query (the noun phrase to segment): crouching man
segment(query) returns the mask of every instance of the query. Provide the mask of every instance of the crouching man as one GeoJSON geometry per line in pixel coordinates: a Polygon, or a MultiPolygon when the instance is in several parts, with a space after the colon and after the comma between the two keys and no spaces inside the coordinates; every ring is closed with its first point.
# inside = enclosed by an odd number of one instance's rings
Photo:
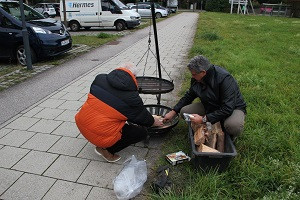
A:
{"type": "Polygon", "coordinates": [[[178,113],[183,117],[183,113],[188,113],[193,115],[191,121],[195,123],[201,123],[210,122],[213,124],[220,121],[228,134],[234,139],[243,132],[246,109],[246,104],[241,93],[237,82],[229,72],[218,66],[211,64],[208,59],[201,55],[192,58],[187,67],[192,75],[190,88],[174,107],[173,110],[166,114],[163,122],[165,122],[171,119],[178,113]],[[200,98],[201,102],[196,103],[192,103],[195,98],[200,98]]]}

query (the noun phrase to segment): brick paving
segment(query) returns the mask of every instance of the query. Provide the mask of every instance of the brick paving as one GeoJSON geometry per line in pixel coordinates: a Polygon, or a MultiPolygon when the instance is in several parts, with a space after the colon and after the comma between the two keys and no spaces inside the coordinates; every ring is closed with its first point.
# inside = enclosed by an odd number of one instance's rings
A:
{"type": "MultiPolygon", "coordinates": [[[[122,168],[122,163],[133,154],[139,159],[146,159],[149,174],[156,159],[154,155],[158,155],[162,141],[160,138],[151,138],[148,147],[141,143],[130,146],[118,153],[123,158],[115,164],[108,163],[94,153],[94,146],[84,139],[76,127],[74,116],[85,100],[91,83],[96,75],[100,73],[107,73],[126,62],[132,62],[137,64],[147,49],[149,37],[145,37],[86,73],[31,106],[4,123],[0,127],[0,199],[23,199],[73,199],[116,199],[113,189],[113,180],[122,168]]],[[[158,34],[161,62],[163,67],[162,74],[163,78],[169,79],[168,73],[174,82],[175,88],[171,93],[163,94],[161,104],[170,107],[175,103],[177,91],[180,87],[187,60],[187,53],[192,44],[198,17],[198,13],[182,13],[158,23],[158,34]]],[[[146,67],[143,60],[138,66],[139,70],[138,75],[142,75],[145,68],[145,76],[156,76],[156,58],[150,53],[146,67]]],[[[156,95],[141,95],[146,104],[157,103],[156,95]]],[[[146,194],[144,190],[136,199],[144,199],[146,194]]],[[[152,43],[151,50],[155,52],[154,39],[152,35],[152,43]]]]}

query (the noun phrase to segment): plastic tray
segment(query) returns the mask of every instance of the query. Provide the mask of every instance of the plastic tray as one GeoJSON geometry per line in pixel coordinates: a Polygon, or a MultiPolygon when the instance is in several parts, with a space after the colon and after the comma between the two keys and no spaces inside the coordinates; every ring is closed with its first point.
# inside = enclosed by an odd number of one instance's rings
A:
{"type": "Polygon", "coordinates": [[[221,172],[225,171],[228,167],[230,162],[237,154],[236,149],[229,135],[225,133],[225,149],[224,153],[201,152],[198,152],[195,145],[194,140],[194,134],[192,129],[190,125],[189,126],[189,136],[191,147],[191,156],[192,160],[191,160],[193,164],[196,169],[201,169],[205,171],[212,170],[210,169],[215,169],[219,172],[221,172]]]}

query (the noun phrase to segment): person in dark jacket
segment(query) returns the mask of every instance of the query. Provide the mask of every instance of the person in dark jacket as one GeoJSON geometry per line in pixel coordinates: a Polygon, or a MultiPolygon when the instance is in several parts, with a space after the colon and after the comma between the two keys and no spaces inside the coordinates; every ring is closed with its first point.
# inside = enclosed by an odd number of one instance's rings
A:
{"type": "Polygon", "coordinates": [[[127,68],[118,68],[107,74],[101,74],[97,75],[90,88],[90,92],[87,99],[75,117],[76,124],[83,136],[90,142],[96,146],[95,152],[109,162],[117,162],[121,157],[115,153],[123,149],[132,144],[146,139],[148,133],[146,127],[155,126],[161,126],[164,124],[158,119],[153,117],[144,106],[143,102],[139,95],[137,83],[135,76],[129,68],[131,66],[127,66],[127,68]]]}
{"type": "Polygon", "coordinates": [[[203,123],[210,122],[213,124],[220,121],[228,134],[233,138],[237,137],[243,130],[246,111],[246,104],[241,93],[237,82],[229,72],[218,66],[211,64],[207,58],[201,55],[191,58],[191,60],[187,66],[192,75],[190,88],[174,107],[173,110],[166,114],[163,121],[167,121],[173,118],[179,111],[181,116],[185,113],[191,114],[195,117],[191,117],[190,120],[195,123],[203,123]],[[201,102],[192,103],[197,97],[200,98],[201,102]]]}

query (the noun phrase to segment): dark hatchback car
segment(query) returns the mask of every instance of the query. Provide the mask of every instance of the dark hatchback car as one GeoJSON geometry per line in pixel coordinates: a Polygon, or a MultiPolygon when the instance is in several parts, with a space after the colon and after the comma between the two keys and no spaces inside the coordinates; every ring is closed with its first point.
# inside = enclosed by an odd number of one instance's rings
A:
{"type": "MultiPolygon", "coordinates": [[[[45,19],[44,16],[25,4],[24,5],[24,9],[26,25],[28,32],[32,58],[33,63],[40,59],[58,55],[64,53],[72,48],[72,40],[70,35],[65,26],[59,21],[49,18],[45,19]]],[[[26,58],[22,34],[22,26],[19,3],[15,1],[3,2],[0,1],[0,58],[6,58],[17,59],[20,64],[25,65],[26,63],[26,58]]]]}

